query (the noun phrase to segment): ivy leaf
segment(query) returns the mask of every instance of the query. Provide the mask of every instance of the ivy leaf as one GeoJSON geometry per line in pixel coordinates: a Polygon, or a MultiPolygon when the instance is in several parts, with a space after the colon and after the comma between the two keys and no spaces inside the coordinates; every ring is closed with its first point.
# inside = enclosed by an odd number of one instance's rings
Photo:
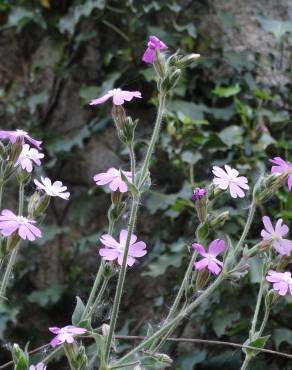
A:
{"type": "Polygon", "coordinates": [[[32,292],[28,297],[28,301],[32,303],[35,303],[42,307],[45,307],[51,304],[54,304],[58,302],[63,294],[67,288],[67,286],[63,284],[55,283],[51,285],[46,289],[39,291],[32,292]]]}
{"type": "Polygon", "coordinates": [[[261,26],[265,31],[273,34],[275,38],[276,38],[278,42],[284,34],[288,33],[292,33],[292,22],[288,21],[283,21],[261,16],[258,16],[254,18],[257,19],[261,26]]]}
{"type": "Polygon", "coordinates": [[[225,87],[221,86],[216,87],[212,92],[216,95],[220,97],[224,97],[227,98],[238,94],[241,90],[241,89],[238,83],[237,84],[225,87]]]}
{"type": "Polygon", "coordinates": [[[237,145],[242,144],[243,140],[243,136],[244,132],[243,128],[241,126],[231,125],[222,130],[218,135],[224,144],[225,144],[229,147],[231,147],[233,145],[237,145]]]}
{"type": "Polygon", "coordinates": [[[202,154],[198,152],[194,153],[190,151],[184,151],[181,155],[182,160],[187,163],[191,165],[193,165],[197,163],[201,158],[202,160],[202,154]]]}
{"type": "Polygon", "coordinates": [[[282,342],[286,342],[291,345],[292,345],[292,330],[284,328],[278,328],[274,330],[273,335],[273,339],[275,343],[276,347],[277,351],[278,350],[282,342]]]}
{"type": "Polygon", "coordinates": [[[76,305],[74,311],[72,315],[72,324],[76,326],[78,326],[78,325],[80,322],[85,309],[85,306],[80,297],[77,296],[76,299],[77,300],[76,305]]]}

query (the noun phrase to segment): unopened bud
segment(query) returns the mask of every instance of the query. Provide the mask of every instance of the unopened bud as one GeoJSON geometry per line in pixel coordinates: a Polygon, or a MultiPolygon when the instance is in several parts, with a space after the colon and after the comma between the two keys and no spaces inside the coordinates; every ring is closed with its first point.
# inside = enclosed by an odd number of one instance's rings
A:
{"type": "Polygon", "coordinates": [[[126,203],[124,202],[119,202],[121,203],[113,204],[111,205],[108,211],[108,219],[110,223],[115,223],[120,217],[125,209],[126,205],[126,203]]]}
{"type": "Polygon", "coordinates": [[[114,191],[111,194],[111,198],[112,204],[116,205],[120,203],[122,198],[122,196],[123,194],[118,190],[114,191]]]}
{"type": "Polygon", "coordinates": [[[219,226],[223,226],[225,222],[229,219],[229,211],[224,211],[226,212],[223,212],[214,218],[210,221],[210,227],[213,227],[211,228],[221,225],[219,226]]]}
{"type": "Polygon", "coordinates": [[[6,148],[2,142],[0,140],[0,159],[4,160],[3,159],[5,158],[6,148]]]}
{"type": "Polygon", "coordinates": [[[224,193],[225,191],[212,183],[211,183],[208,189],[208,199],[211,201],[215,199],[224,193]]]}
{"type": "Polygon", "coordinates": [[[281,174],[275,173],[265,177],[261,177],[256,184],[254,188],[253,195],[254,201],[257,203],[263,203],[269,200],[282,185],[283,187],[283,185],[287,179],[288,175],[288,173],[283,173],[281,174]]]}
{"type": "Polygon", "coordinates": [[[193,53],[195,54],[190,54],[178,59],[179,60],[175,62],[176,67],[180,68],[184,68],[188,66],[199,59],[197,58],[200,58],[200,54],[197,54],[193,53]]]}
{"type": "Polygon", "coordinates": [[[181,75],[181,70],[179,69],[177,69],[173,72],[163,80],[162,85],[162,89],[167,92],[171,89],[175,87],[175,86],[179,80],[181,75]]]}
{"type": "Polygon", "coordinates": [[[164,54],[159,52],[159,48],[155,50],[156,56],[155,60],[153,64],[153,65],[156,72],[158,76],[162,79],[164,79],[166,75],[166,69],[167,71],[166,63],[165,59],[164,54]]]}
{"type": "Polygon", "coordinates": [[[42,196],[38,193],[40,192],[36,192],[30,197],[28,205],[28,213],[31,217],[35,218],[39,216],[44,213],[48,206],[50,202],[50,196],[46,194],[42,196]]]}
{"type": "Polygon", "coordinates": [[[207,214],[207,203],[206,198],[202,198],[197,200],[195,206],[198,217],[201,223],[202,223],[206,220],[207,214]]]}
{"type": "Polygon", "coordinates": [[[123,130],[124,126],[126,123],[127,118],[126,113],[122,105],[113,105],[112,112],[112,116],[118,132],[123,130]]]}
{"type": "Polygon", "coordinates": [[[201,223],[198,227],[196,233],[197,240],[199,240],[201,244],[205,244],[206,242],[207,237],[209,233],[209,228],[207,222],[203,223],[201,223]]]}
{"type": "Polygon", "coordinates": [[[206,285],[209,279],[210,275],[210,274],[208,269],[201,269],[203,270],[199,270],[197,275],[196,282],[196,289],[199,290],[203,289],[206,285]]]}
{"type": "Polygon", "coordinates": [[[110,263],[106,263],[104,266],[103,271],[103,276],[105,279],[109,279],[113,274],[113,270],[111,265],[110,263]]]}
{"type": "Polygon", "coordinates": [[[21,154],[23,145],[23,139],[19,137],[14,144],[12,144],[11,148],[11,152],[9,158],[9,160],[15,164],[16,163],[18,159],[20,154],[21,154]]]}
{"type": "Polygon", "coordinates": [[[26,171],[21,168],[19,168],[17,172],[17,173],[16,177],[18,182],[23,184],[27,184],[30,180],[31,176],[29,172],[26,171]]]}
{"type": "Polygon", "coordinates": [[[124,108],[120,105],[116,106],[115,104],[112,109],[112,115],[114,120],[118,135],[119,138],[123,143],[128,144],[132,143],[134,138],[134,134],[137,123],[137,121],[133,121],[131,117],[127,117],[124,108]]]}

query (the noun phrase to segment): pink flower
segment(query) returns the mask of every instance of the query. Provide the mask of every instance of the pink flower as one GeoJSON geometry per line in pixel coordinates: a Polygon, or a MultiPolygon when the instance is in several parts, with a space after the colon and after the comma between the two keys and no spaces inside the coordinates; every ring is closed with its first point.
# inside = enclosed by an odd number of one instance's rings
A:
{"type": "Polygon", "coordinates": [[[289,231],[289,229],[287,225],[283,224],[282,225],[283,221],[282,219],[277,220],[274,230],[270,217],[266,216],[265,215],[262,219],[263,223],[265,227],[266,228],[261,231],[261,236],[262,236],[264,241],[265,240],[271,241],[273,246],[276,250],[276,251],[282,255],[285,255],[290,256],[290,254],[292,250],[292,241],[287,239],[283,239],[283,236],[287,235],[289,231]]]}
{"type": "MultiPolygon", "coordinates": [[[[111,235],[107,234],[102,235],[100,240],[107,248],[101,248],[99,251],[100,256],[102,256],[104,260],[112,261],[117,259],[119,265],[122,265],[123,258],[128,232],[124,229],[120,231],[119,242],[116,241],[111,235]]],[[[127,265],[132,266],[136,261],[135,257],[141,257],[147,254],[146,248],[146,244],[142,241],[137,241],[137,235],[132,234],[130,241],[130,245],[127,260],[127,265]]]]}
{"type": "MultiPolygon", "coordinates": [[[[109,183],[109,187],[112,191],[116,191],[118,190],[122,193],[126,192],[128,191],[128,187],[126,183],[122,180],[120,171],[114,168],[111,168],[106,171],[108,172],[96,174],[93,178],[96,183],[96,185],[104,185],[109,183]]],[[[131,172],[126,171],[122,171],[125,176],[128,180],[129,183],[133,182],[132,181],[132,176],[131,172]]]]}
{"type": "Polygon", "coordinates": [[[76,327],[71,325],[62,328],[56,327],[51,327],[50,326],[49,331],[56,335],[51,341],[50,343],[52,347],[55,347],[63,343],[69,343],[69,344],[74,342],[74,336],[83,334],[87,332],[87,330],[83,328],[76,327]]]}
{"type": "Polygon", "coordinates": [[[131,91],[121,90],[120,88],[116,88],[107,92],[106,94],[99,98],[91,100],[91,101],[89,105],[95,105],[104,103],[106,101],[111,98],[113,99],[113,104],[116,105],[120,105],[124,104],[125,101],[130,101],[134,98],[141,98],[141,93],[138,91],[131,91]]]}
{"type": "Polygon", "coordinates": [[[290,293],[292,296],[292,283],[291,272],[287,271],[283,273],[272,270],[270,270],[269,269],[267,277],[266,275],[266,280],[272,283],[273,283],[273,289],[278,292],[278,294],[283,296],[287,294],[289,288],[290,293]]]}
{"type": "Polygon", "coordinates": [[[31,365],[29,368],[29,370],[46,370],[46,367],[44,363],[41,362],[36,365],[31,365]]]}
{"type": "Polygon", "coordinates": [[[19,137],[22,141],[23,142],[27,141],[32,144],[39,149],[41,149],[42,141],[39,141],[34,139],[30,137],[26,131],[21,130],[17,129],[16,131],[5,131],[1,130],[0,133],[0,139],[9,139],[9,141],[13,144],[15,144],[18,138],[19,140],[19,137]]]}
{"type": "Polygon", "coordinates": [[[292,163],[283,159],[279,157],[276,157],[269,161],[276,165],[277,166],[272,166],[271,171],[271,173],[282,173],[287,172],[289,173],[288,180],[288,186],[289,190],[292,190],[292,163]]]}
{"type": "Polygon", "coordinates": [[[166,44],[165,44],[155,36],[150,36],[149,39],[147,46],[147,48],[142,58],[142,59],[144,62],[153,64],[155,62],[156,58],[156,50],[162,50],[167,49],[167,48],[166,44]]]}
{"type": "Polygon", "coordinates": [[[242,189],[249,190],[248,182],[247,178],[242,176],[238,177],[239,173],[236,169],[231,168],[229,165],[225,165],[225,171],[221,168],[217,166],[214,166],[212,171],[215,176],[217,176],[213,179],[213,183],[219,187],[220,189],[225,190],[229,187],[230,194],[233,199],[238,197],[242,198],[246,195],[242,189]]]}
{"type": "Polygon", "coordinates": [[[35,179],[34,182],[38,189],[45,191],[49,196],[54,197],[59,197],[63,199],[68,200],[70,196],[70,192],[66,192],[67,188],[67,187],[62,185],[64,184],[60,181],[56,181],[52,183],[52,181],[47,177],[43,178],[42,176],[41,178],[41,182],[35,179]]]}
{"type": "Polygon", "coordinates": [[[208,189],[206,188],[195,188],[193,191],[192,198],[191,196],[192,201],[196,201],[202,198],[208,193],[208,189]]]}
{"type": "Polygon", "coordinates": [[[0,230],[2,234],[6,237],[11,235],[18,230],[18,234],[22,239],[27,240],[34,241],[38,237],[42,236],[41,230],[37,228],[37,227],[33,225],[37,222],[22,216],[18,216],[8,209],[4,209],[1,213],[0,218],[0,230]]]}
{"type": "Polygon", "coordinates": [[[191,246],[197,250],[200,255],[204,257],[204,258],[194,264],[195,267],[198,271],[207,267],[210,272],[217,275],[220,273],[223,266],[222,262],[216,258],[218,254],[222,253],[223,252],[225,248],[225,244],[224,240],[216,239],[210,243],[208,253],[206,252],[204,248],[201,244],[195,243],[191,246]]]}
{"type": "Polygon", "coordinates": [[[38,166],[42,165],[40,159],[44,158],[44,154],[39,152],[36,148],[31,148],[28,144],[24,144],[22,148],[22,151],[16,163],[15,162],[15,167],[19,165],[20,165],[22,169],[27,171],[28,173],[32,172],[33,166],[33,162],[38,166]]]}

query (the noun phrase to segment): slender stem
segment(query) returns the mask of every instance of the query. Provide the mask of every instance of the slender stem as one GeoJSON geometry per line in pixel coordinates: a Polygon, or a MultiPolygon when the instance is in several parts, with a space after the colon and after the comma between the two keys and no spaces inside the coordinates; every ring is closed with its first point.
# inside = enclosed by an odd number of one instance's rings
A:
{"type": "Polygon", "coordinates": [[[189,170],[190,181],[190,185],[193,187],[195,183],[194,178],[194,165],[190,165],[189,170]]]}
{"type": "Polygon", "coordinates": [[[127,367],[137,365],[141,364],[140,363],[140,361],[137,361],[133,362],[121,365],[113,366],[110,367],[111,370],[116,369],[127,367]]]}
{"type": "Polygon", "coordinates": [[[135,180],[136,166],[136,161],[134,149],[133,143],[132,143],[128,145],[130,157],[131,167],[132,179],[132,183],[135,184],[135,180]]]}
{"type": "MultiPolygon", "coordinates": [[[[197,251],[194,251],[184,276],[182,283],[174,301],[170,309],[167,317],[165,321],[167,323],[176,313],[183,294],[187,285],[188,285],[190,275],[193,269],[193,266],[195,261],[197,257],[197,251]]],[[[164,343],[166,338],[171,334],[172,330],[170,330],[162,340],[163,342],[159,343],[159,347],[164,343]]],[[[158,346],[154,348],[156,341],[150,346],[150,350],[157,351],[158,346]]]]}
{"type": "Polygon", "coordinates": [[[85,317],[90,317],[92,314],[96,309],[104,293],[110,279],[111,278],[108,278],[104,279],[103,283],[97,296],[94,302],[85,317]]]}
{"type": "Polygon", "coordinates": [[[240,239],[235,249],[235,256],[239,252],[243,244],[250,229],[255,213],[256,207],[256,203],[254,202],[252,202],[249,212],[249,213],[244,229],[240,239]]]}
{"type": "Polygon", "coordinates": [[[123,257],[122,265],[120,271],[114,300],[111,320],[110,323],[109,332],[106,343],[105,352],[105,362],[108,363],[109,355],[113,336],[117,320],[123,289],[126,273],[127,265],[127,261],[130,243],[131,237],[134,231],[136,220],[138,208],[138,201],[133,200],[132,204],[130,217],[129,222],[127,238],[125,247],[123,257]]]}
{"type": "Polygon", "coordinates": [[[2,207],[2,202],[3,192],[4,184],[1,180],[0,185],[0,210],[2,207]]]}
{"type": "Polygon", "coordinates": [[[251,333],[251,337],[255,334],[256,330],[256,326],[258,319],[259,312],[261,304],[263,293],[265,281],[263,277],[263,275],[260,284],[260,288],[258,294],[256,306],[254,313],[253,319],[252,320],[251,333]]]}
{"type": "Polygon", "coordinates": [[[160,93],[159,98],[159,106],[155,125],[149,145],[145,158],[141,171],[141,173],[138,184],[138,188],[143,184],[144,180],[149,168],[151,157],[153,153],[159,134],[160,129],[162,120],[164,113],[165,110],[166,96],[164,93],[160,93]]]}
{"type": "Polygon", "coordinates": [[[60,346],[55,349],[44,358],[42,360],[43,363],[46,364],[50,361],[56,356],[60,354],[64,351],[64,346],[62,345],[60,346]]]}
{"type": "Polygon", "coordinates": [[[136,347],[115,363],[120,364],[132,356],[138,351],[142,349],[150,344],[155,340],[159,338],[171,328],[176,325],[180,322],[187,316],[208,297],[214,292],[224,279],[225,277],[222,272],[213,283],[195,300],[179,313],[171,320],[165,325],[156,332],[146,339],[136,347]]]}
{"type": "Polygon", "coordinates": [[[249,356],[246,356],[244,361],[240,369],[241,370],[246,370],[248,366],[251,359],[249,356]]]}
{"type": "MultiPolygon", "coordinates": [[[[19,242],[14,248],[11,253],[2,281],[0,292],[0,298],[4,298],[6,293],[7,288],[11,275],[12,271],[14,267],[19,247],[19,242]]],[[[19,216],[21,216],[23,212],[24,200],[24,183],[20,181],[19,188],[19,208],[18,212],[19,216]]]]}
{"type": "Polygon", "coordinates": [[[261,336],[266,326],[269,316],[270,312],[270,308],[266,308],[264,317],[261,325],[259,331],[259,335],[261,336]]]}
{"type": "Polygon", "coordinates": [[[77,370],[75,366],[73,365],[72,360],[72,354],[73,349],[69,347],[71,346],[67,344],[65,344],[64,347],[65,353],[71,370],[77,370]]]}

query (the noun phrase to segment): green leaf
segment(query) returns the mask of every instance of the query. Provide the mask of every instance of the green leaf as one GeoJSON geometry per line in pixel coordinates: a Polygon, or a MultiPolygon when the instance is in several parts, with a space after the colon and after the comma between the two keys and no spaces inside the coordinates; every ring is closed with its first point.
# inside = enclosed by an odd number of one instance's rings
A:
{"type": "Polygon", "coordinates": [[[255,17],[258,21],[263,29],[267,32],[272,33],[277,40],[278,42],[281,38],[281,37],[287,33],[292,33],[292,23],[291,21],[287,21],[277,20],[271,18],[259,16],[255,17]]]}
{"type": "Polygon", "coordinates": [[[182,356],[182,358],[180,362],[180,365],[183,370],[193,370],[195,365],[202,363],[206,358],[207,356],[207,352],[206,350],[203,350],[199,351],[191,351],[191,353],[184,356],[182,356]]]}
{"type": "Polygon", "coordinates": [[[217,316],[216,314],[213,320],[213,328],[217,336],[217,337],[221,337],[222,335],[227,333],[226,332],[227,328],[231,326],[233,322],[239,320],[240,318],[240,314],[239,312],[227,313],[222,311],[221,310],[217,316]]]}
{"type": "Polygon", "coordinates": [[[244,129],[240,126],[231,125],[222,130],[218,135],[224,144],[225,144],[229,147],[231,147],[233,145],[238,145],[243,143],[243,139],[244,129]]]}
{"type": "Polygon", "coordinates": [[[192,165],[196,164],[201,158],[202,160],[202,154],[199,152],[193,153],[195,152],[188,151],[184,151],[183,153],[182,151],[181,157],[183,161],[192,165]]]}
{"type": "Polygon", "coordinates": [[[85,306],[82,301],[81,298],[77,296],[76,299],[77,300],[76,305],[74,311],[72,315],[72,324],[76,326],[80,323],[82,316],[84,312],[85,306]]]}
{"type": "Polygon", "coordinates": [[[103,10],[105,6],[105,0],[88,0],[83,4],[77,5],[69,7],[69,11],[67,15],[60,19],[58,26],[59,29],[61,33],[69,32],[67,33],[72,34],[73,34],[77,25],[83,16],[84,17],[89,17],[93,11],[93,10],[97,9],[99,10],[103,10]]]}
{"type": "MultiPolygon", "coordinates": [[[[270,337],[270,335],[266,335],[268,336],[259,337],[256,339],[250,342],[249,340],[244,344],[250,346],[252,347],[259,348],[259,349],[264,348],[265,345],[267,341],[270,337]]],[[[252,356],[258,353],[259,352],[254,350],[248,349],[243,349],[245,353],[246,351],[247,355],[252,356]]]]}
{"type": "Polygon", "coordinates": [[[32,303],[35,303],[42,307],[46,307],[50,304],[54,304],[58,302],[65,291],[67,289],[67,285],[57,283],[53,283],[55,284],[52,284],[46,289],[40,291],[36,291],[28,295],[28,301],[32,303]]]}
{"type": "Polygon", "coordinates": [[[285,342],[291,345],[292,345],[292,330],[285,328],[278,328],[273,331],[273,339],[275,343],[277,351],[279,348],[282,342],[285,342]]]}
{"type": "Polygon", "coordinates": [[[225,87],[221,86],[215,88],[212,92],[216,95],[220,97],[229,97],[233,96],[237,94],[241,91],[241,89],[238,83],[237,84],[225,87]]]}

